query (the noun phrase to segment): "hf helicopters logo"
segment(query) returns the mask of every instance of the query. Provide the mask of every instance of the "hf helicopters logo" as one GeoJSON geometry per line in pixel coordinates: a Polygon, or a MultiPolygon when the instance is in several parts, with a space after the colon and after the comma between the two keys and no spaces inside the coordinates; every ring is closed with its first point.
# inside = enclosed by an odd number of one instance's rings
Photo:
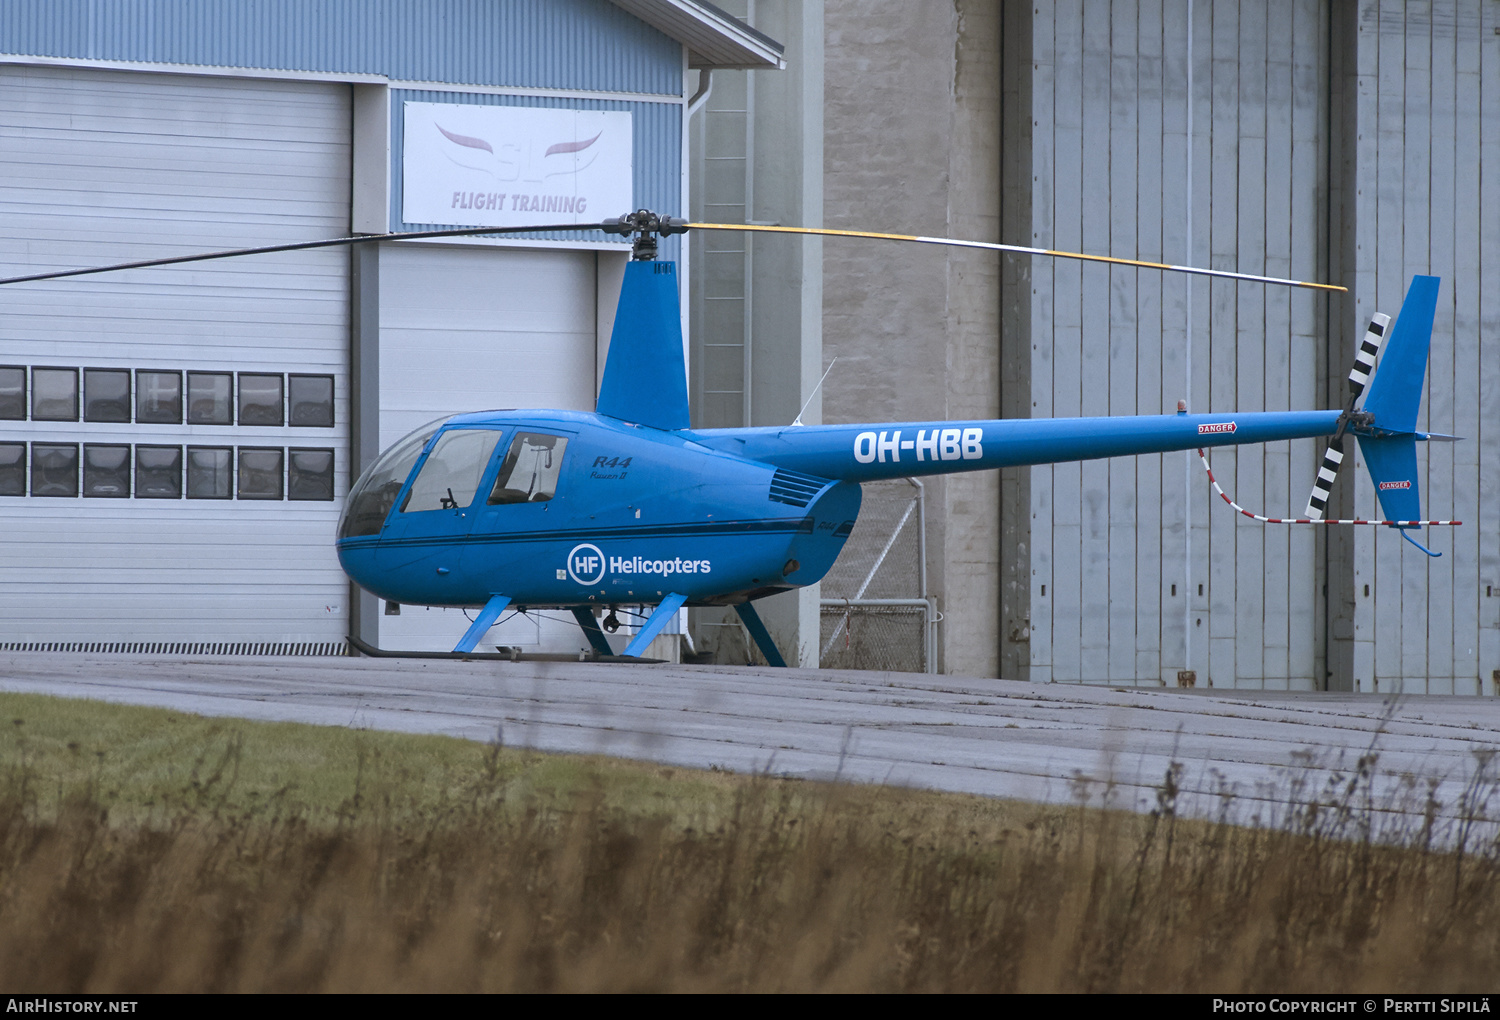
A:
{"type": "Polygon", "coordinates": [[[639,556],[606,558],[598,546],[588,543],[580,543],[568,553],[566,571],[558,571],[558,580],[568,577],[582,586],[594,586],[603,579],[607,567],[612,574],[651,574],[663,576],[688,573],[711,573],[711,560],[686,560],[679,557],[671,559],[652,559],[639,556]]]}
{"type": "Polygon", "coordinates": [[[576,583],[587,586],[595,585],[602,579],[605,572],[605,557],[601,550],[595,545],[583,543],[574,547],[568,555],[566,572],[576,583]]]}

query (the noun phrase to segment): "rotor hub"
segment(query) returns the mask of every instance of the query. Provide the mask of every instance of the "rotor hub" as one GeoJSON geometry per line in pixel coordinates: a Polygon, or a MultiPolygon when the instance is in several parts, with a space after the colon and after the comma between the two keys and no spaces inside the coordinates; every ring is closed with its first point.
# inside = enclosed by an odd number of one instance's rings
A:
{"type": "Polygon", "coordinates": [[[617,218],[604,221],[602,228],[605,233],[627,236],[633,235],[632,260],[655,260],[657,253],[657,237],[686,232],[688,228],[688,221],[681,218],[659,215],[644,208],[617,218]]]}

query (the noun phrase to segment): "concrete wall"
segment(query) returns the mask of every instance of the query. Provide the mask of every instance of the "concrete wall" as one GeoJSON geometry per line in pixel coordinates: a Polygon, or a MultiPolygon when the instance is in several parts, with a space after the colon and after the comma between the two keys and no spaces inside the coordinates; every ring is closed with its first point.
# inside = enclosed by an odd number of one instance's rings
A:
{"type": "MultiPolygon", "coordinates": [[[[824,226],[992,240],[999,238],[999,13],[994,4],[978,2],[891,4],[868,0],[828,2],[825,19],[824,226]]],[[[824,269],[824,357],[839,359],[824,388],[823,418],[831,422],[997,417],[999,410],[999,258],[988,253],[832,239],[826,242],[824,269]]],[[[999,613],[996,581],[1000,558],[999,478],[989,473],[928,482],[928,581],[941,602],[939,666],[946,672],[994,676],[999,671],[999,613]]]]}
{"type": "MultiPolygon", "coordinates": [[[[999,128],[1001,135],[1001,241],[1026,246],[1032,245],[1033,167],[1032,136],[1040,126],[1033,119],[1033,9],[1030,4],[1005,4],[1002,9],[1000,74],[1002,94],[999,128]]],[[[1000,608],[1000,676],[1011,679],[1029,678],[1031,661],[1031,593],[1033,588],[1031,468],[1012,468],[999,471],[1000,492],[1001,548],[999,586],[1000,608]]],[[[1032,264],[1030,257],[1005,255],[1001,260],[1000,344],[1001,348],[1001,417],[1026,418],[1032,415],[1031,379],[1034,347],[1031,317],[1033,303],[1032,264]]]]}

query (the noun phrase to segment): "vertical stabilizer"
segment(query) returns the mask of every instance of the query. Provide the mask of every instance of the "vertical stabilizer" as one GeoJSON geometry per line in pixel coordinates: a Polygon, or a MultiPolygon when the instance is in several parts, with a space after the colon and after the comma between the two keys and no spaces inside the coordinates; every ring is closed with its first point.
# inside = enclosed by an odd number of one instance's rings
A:
{"type": "Polygon", "coordinates": [[[685,364],[682,339],[678,282],[673,261],[638,260],[627,263],[597,406],[597,413],[666,431],[690,428],[685,364]]]}
{"type": "Polygon", "coordinates": [[[1384,348],[1374,380],[1370,385],[1362,409],[1373,414],[1375,429],[1392,432],[1414,432],[1423,388],[1440,281],[1436,276],[1415,276],[1384,348]]]}
{"type": "Polygon", "coordinates": [[[1372,432],[1358,434],[1361,453],[1376,487],[1382,513],[1386,520],[1416,520],[1421,518],[1420,494],[1416,453],[1416,429],[1441,279],[1431,276],[1415,276],[1387,341],[1361,410],[1373,415],[1372,432]]]}

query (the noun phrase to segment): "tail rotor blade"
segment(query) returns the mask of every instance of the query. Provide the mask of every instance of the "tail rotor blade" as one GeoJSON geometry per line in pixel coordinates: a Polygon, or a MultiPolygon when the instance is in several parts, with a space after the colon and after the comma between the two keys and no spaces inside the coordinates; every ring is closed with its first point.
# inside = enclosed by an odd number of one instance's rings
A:
{"type": "Polygon", "coordinates": [[[1373,316],[1357,352],[1355,362],[1349,376],[1349,383],[1352,393],[1351,403],[1361,395],[1368,384],[1374,370],[1379,350],[1391,320],[1388,315],[1377,312],[1373,316]]]}
{"type": "Polygon", "coordinates": [[[1304,516],[1312,520],[1321,520],[1325,515],[1332,488],[1340,465],[1344,457],[1341,438],[1334,438],[1330,442],[1316,477],[1311,495],[1304,516]]]}

